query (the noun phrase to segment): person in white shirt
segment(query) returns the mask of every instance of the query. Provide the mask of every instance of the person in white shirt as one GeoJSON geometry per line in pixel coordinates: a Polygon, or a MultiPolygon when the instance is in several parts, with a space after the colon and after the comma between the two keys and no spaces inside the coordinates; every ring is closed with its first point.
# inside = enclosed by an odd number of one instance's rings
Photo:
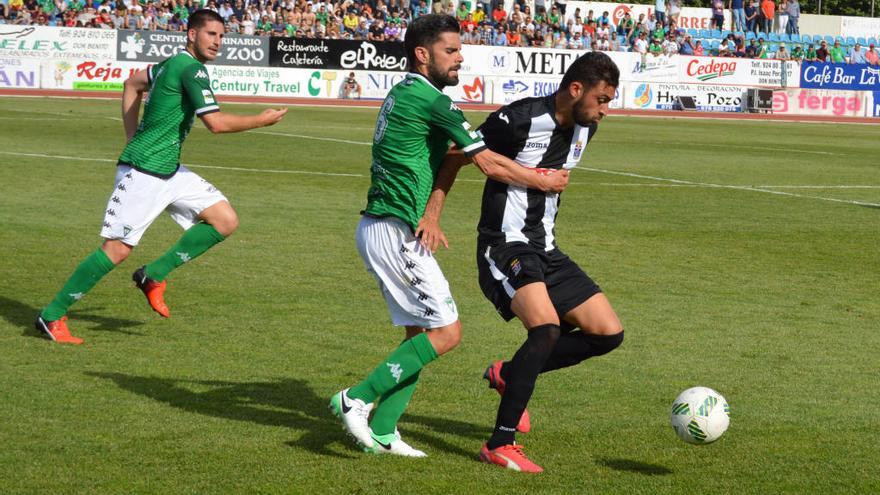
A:
{"type": "Polygon", "coordinates": [[[663,49],[663,53],[668,56],[678,54],[679,50],[679,46],[677,42],[673,33],[670,33],[668,37],[664,41],[662,45],[663,49]]]}

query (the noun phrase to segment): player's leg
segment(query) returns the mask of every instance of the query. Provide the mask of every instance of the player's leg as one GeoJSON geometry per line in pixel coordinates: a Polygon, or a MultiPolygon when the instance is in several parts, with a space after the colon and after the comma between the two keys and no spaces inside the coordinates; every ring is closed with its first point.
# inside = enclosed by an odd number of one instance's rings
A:
{"type": "MultiPolygon", "coordinates": [[[[331,401],[331,409],[342,418],[345,427],[364,447],[373,448],[374,442],[370,435],[367,419],[373,402],[408,380],[434,359],[457,346],[461,337],[461,327],[447,281],[430,251],[422,248],[407,226],[398,220],[363,217],[358,227],[357,236],[358,249],[367,268],[376,278],[388,306],[394,325],[407,327],[408,338],[384,360],[361,382],[336,394],[331,401]]],[[[389,414],[399,417],[403,410],[395,411],[389,405],[389,414]]]]}
{"type": "Polygon", "coordinates": [[[167,192],[171,198],[166,209],[172,217],[185,231],[175,244],[154,261],[138,269],[133,275],[133,280],[145,295],[152,308],[162,316],[167,317],[171,314],[164,300],[164,293],[167,286],[165,280],[170,272],[204,253],[233,233],[238,228],[238,216],[222,193],[209,183],[182,166],[174,177],[168,179],[167,192]]]}
{"type": "Polygon", "coordinates": [[[126,166],[119,166],[117,170],[113,190],[107,204],[101,232],[101,236],[105,239],[101,247],[90,254],[79,264],[50,304],[40,312],[34,325],[54,341],[74,343],[82,343],[81,339],[70,336],[64,316],[70,307],[84,296],[107,274],[117,265],[124,261],[152,222],[164,208],[164,204],[159,204],[154,201],[156,179],[136,171],[126,166]]]}
{"type": "Polygon", "coordinates": [[[601,293],[597,293],[589,299],[564,315],[564,321],[580,330],[564,333],[560,338],[552,354],[545,364],[542,373],[575,365],[589,358],[603,355],[612,351],[620,345],[624,338],[623,328],[607,297],[601,293]]]}

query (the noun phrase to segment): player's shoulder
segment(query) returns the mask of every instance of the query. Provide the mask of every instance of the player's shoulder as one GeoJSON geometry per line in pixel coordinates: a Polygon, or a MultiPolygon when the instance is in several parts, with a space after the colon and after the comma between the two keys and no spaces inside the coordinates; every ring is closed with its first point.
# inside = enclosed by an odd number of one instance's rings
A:
{"type": "Polygon", "coordinates": [[[451,98],[433,85],[429,80],[420,74],[414,73],[409,73],[394,87],[393,91],[399,95],[419,101],[430,107],[437,105],[444,106],[452,103],[451,98]]]}
{"type": "Polygon", "coordinates": [[[516,101],[506,105],[495,111],[491,116],[505,122],[509,125],[514,125],[514,123],[522,123],[531,121],[533,118],[550,113],[554,113],[551,97],[528,97],[516,101]]]}
{"type": "Polygon", "coordinates": [[[180,71],[184,75],[196,78],[200,77],[208,79],[208,71],[205,65],[203,64],[186,51],[182,51],[166,60],[166,65],[170,68],[174,68],[180,71]]]}

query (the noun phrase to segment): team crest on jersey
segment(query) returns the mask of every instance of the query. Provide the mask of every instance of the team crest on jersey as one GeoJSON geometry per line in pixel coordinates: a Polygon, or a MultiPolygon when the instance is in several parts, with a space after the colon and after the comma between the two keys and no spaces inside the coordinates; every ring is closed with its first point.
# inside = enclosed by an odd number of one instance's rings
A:
{"type": "Polygon", "coordinates": [[[212,92],[208,89],[203,89],[202,92],[204,100],[206,104],[211,104],[215,103],[214,97],[212,92]]]}
{"type": "Polygon", "coordinates": [[[510,265],[511,271],[512,271],[514,276],[518,276],[521,270],[521,264],[519,259],[517,258],[516,258],[511,261],[510,265]]]}
{"type": "Polygon", "coordinates": [[[194,77],[197,79],[200,78],[206,79],[208,78],[208,74],[203,70],[202,71],[201,69],[197,71],[194,77]]]}
{"type": "Polygon", "coordinates": [[[584,148],[582,140],[578,140],[575,145],[574,148],[573,158],[576,160],[580,159],[581,154],[582,154],[584,148]]]}

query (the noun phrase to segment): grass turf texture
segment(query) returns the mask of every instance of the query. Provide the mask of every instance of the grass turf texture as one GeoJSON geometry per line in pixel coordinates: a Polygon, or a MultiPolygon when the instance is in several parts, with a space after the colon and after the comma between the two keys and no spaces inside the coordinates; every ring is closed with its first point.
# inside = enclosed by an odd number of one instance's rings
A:
{"type": "MultiPolygon", "coordinates": [[[[363,377],[403,336],[390,325],[381,297],[353,247],[354,229],[365,202],[375,109],[292,108],[283,123],[260,132],[213,137],[198,124],[184,145],[183,162],[237,169],[193,168],[229,196],[242,218],[239,232],[200,259],[170,275],[167,297],[173,316],[166,322],[151,312],[130,279],[131,271],[162,253],[181,233],[166,215],[158,219],[129,260],[110,274],[69,313],[73,333],[87,340],[81,347],[55,345],[37,334],[30,323],[84,256],[94,249],[123,137],[117,102],[1,98],[0,103],[0,253],[1,404],[0,493],[308,493],[330,488],[339,493],[707,493],[880,492],[880,396],[877,392],[878,295],[878,208],[814,198],[880,203],[876,126],[626,118],[608,118],[582,161],[582,167],[701,183],[738,186],[869,185],[873,188],[774,188],[810,198],[671,182],[590,170],[574,171],[558,220],[559,244],[604,288],[628,331],[623,347],[609,355],[541,377],[531,403],[534,431],[518,438],[547,472],[539,476],[520,475],[475,461],[479,446],[490,434],[498,398],[479,378],[488,361],[512,355],[525,334],[516,323],[504,324],[481,294],[476,281],[474,243],[482,183],[476,170],[465,169],[449,200],[442,223],[453,247],[438,254],[463,318],[463,346],[429,366],[400,426],[406,440],[431,455],[426,461],[358,453],[325,407],[331,394],[363,377]],[[695,447],[679,441],[668,424],[671,400],[683,389],[698,384],[718,389],[732,405],[731,428],[716,444],[695,447]],[[40,154],[90,158],[75,160],[8,153],[40,154]]],[[[227,105],[225,111],[251,113],[259,108],[227,105]]],[[[477,124],[485,115],[468,115],[477,124]]]]}

